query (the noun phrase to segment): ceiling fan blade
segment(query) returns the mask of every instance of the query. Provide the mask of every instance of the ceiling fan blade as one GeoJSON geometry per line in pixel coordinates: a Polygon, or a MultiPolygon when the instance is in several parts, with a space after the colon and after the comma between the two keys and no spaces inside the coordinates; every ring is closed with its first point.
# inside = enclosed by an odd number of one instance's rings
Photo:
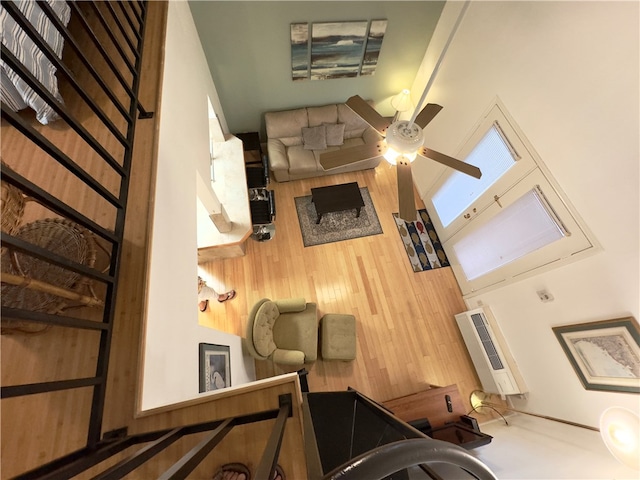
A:
{"type": "Polygon", "coordinates": [[[390,124],[389,120],[378,113],[375,109],[359,96],[356,95],[351,97],[345,102],[347,106],[382,135],[386,135],[386,131],[390,124]]]}
{"type": "Polygon", "coordinates": [[[442,109],[443,107],[439,105],[435,104],[427,104],[417,116],[414,123],[418,124],[421,128],[425,128],[442,109]]]}
{"type": "Polygon", "coordinates": [[[342,149],[325,152],[320,155],[320,163],[324,170],[329,170],[384,155],[388,148],[385,142],[380,141],[374,144],[369,144],[359,145],[342,149]]]}
{"type": "Polygon", "coordinates": [[[414,187],[412,177],[412,172],[410,163],[408,159],[402,157],[397,160],[397,179],[398,187],[399,209],[398,217],[408,222],[416,220],[416,212],[414,191],[414,187]]]}
{"type": "Polygon", "coordinates": [[[429,158],[444,165],[454,169],[478,179],[481,178],[481,172],[479,168],[443,154],[425,147],[423,147],[417,152],[422,156],[429,158]]]}

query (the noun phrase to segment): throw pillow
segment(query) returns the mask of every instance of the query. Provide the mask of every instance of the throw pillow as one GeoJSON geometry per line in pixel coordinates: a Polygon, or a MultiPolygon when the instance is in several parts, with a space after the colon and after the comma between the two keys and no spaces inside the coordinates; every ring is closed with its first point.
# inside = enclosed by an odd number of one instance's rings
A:
{"type": "Polygon", "coordinates": [[[304,149],[311,150],[321,150],[326,149],[327,145],[326,140],[326,129],[324,125],[313,127],[303,127],[302,130],[303,141],[304,145],[304,149]]]}
{"type": "Polygon", "coordinates": [[[328,146],[339,146],[344,144],[344,139],[345,123],[339,123],[337,124],[324,124],[326,131],[326,142],[328,146]]]}

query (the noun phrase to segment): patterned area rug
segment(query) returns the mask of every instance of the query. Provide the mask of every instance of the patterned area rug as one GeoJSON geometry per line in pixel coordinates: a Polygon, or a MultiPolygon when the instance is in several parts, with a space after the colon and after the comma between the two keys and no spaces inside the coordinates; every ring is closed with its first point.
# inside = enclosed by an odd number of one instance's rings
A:
{"type": "Polygon", "coordinates": [[[360,191],[365,205],[361,210],[360,215],[357,219],[355,209],[325,214],[322,217],[320,224],[316,225],[317,215],[314,205],[311,201],[311,195],[307,196],[294,198],[304,244],[305,247],[346,240],[383,233],[378,217],[367,187],[361,187],[360,191]]]}
{"type": "Polygon", "coordinates": [[[399,218],[397,213],[393,214],[395,220],[406,251],[414,272],[419,272],[450,265],[436,232],[425,209],[421,209],[417,211],[416,221],[411,222],[407,222],[399,218]]]}

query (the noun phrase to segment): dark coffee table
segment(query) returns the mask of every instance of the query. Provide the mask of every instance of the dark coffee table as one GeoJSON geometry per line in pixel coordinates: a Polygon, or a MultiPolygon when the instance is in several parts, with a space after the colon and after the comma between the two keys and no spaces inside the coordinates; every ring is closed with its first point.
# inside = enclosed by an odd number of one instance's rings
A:
{"type": "Polygon", "coordinates": [[[353,209],[357,209],[356,218],[360,216],[360,211],[364,204],[357,182],[342,184],[316,188],[311,188],[312,197],[312,201],[315,205],[317,216],[316,224],[320,223],[322,216],[326,213],[335,212],[353,209]]]}

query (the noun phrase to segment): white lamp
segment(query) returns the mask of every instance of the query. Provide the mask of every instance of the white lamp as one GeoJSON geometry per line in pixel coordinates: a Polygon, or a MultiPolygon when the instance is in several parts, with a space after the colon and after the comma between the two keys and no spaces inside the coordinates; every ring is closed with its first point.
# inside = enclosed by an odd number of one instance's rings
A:
{"type": "Polygon", "coordinates": [[[411,99],[410,91],[407,89],[403,89],[401,92],[392,98],[391,103],[392,107],[397,111],[394,118],[394,122],[396,121],[400,113],[413,109],[414,107],[413,103],[411,99]]]}
{"type": "Polygon", "coordinates": [[[600,432],[605,444],[613,456],[622,463],[637,470],[640,470],[640,417],[635,413],[630,410],[620,407],[610,407],[603,412],[600,418],[600,432]]]}

